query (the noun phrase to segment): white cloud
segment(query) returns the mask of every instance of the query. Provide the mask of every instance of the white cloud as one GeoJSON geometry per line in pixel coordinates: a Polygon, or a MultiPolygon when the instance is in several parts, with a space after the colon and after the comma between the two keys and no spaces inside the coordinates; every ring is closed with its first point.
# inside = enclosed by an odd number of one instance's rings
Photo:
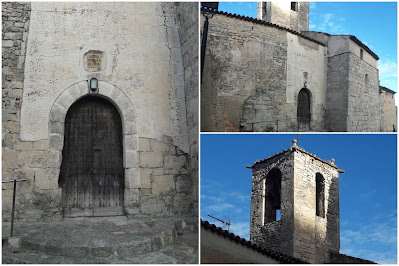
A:
{"type": "Polygon", "coordinates": [[[247,240],[249,240],[250,227],[249,222],[236,222],[232,221],[231,224],[230,228],[230,232],[233,233],[238,236],[247,240]]]}
{"type": "Polygon", "coordinates": [[[380,72],[380,79],[395,78],[397,77],[397,63],[395,60],[385,59],[380,59],[378,64],[378,68],[380,72]]]}

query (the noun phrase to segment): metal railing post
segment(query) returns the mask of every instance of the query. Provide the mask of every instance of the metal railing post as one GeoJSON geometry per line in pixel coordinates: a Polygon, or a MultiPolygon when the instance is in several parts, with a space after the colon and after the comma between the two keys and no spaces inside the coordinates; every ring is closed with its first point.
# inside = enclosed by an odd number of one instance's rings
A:
{"type": "Polygon", "coordinates": [[[13,237],[14,221],[15,206],[16,194],[16,186],[17,182],[22,182],[27,180],[25,179],[16,179],[12,180],[5,180],[1,182],[4,183],[13,183],[13,199],[11,215],[11,222],[10,237],[13,237]]]}
{"type": "Polygon", "coordinates": [[[12,205],[11,222],[11,232],[10,236],[13,237],[13,233],[14,219],[15,204],[16,190],[16,182],[17,184],[16,180],[14,180],[13,193],[13,201],[12,205]]]}

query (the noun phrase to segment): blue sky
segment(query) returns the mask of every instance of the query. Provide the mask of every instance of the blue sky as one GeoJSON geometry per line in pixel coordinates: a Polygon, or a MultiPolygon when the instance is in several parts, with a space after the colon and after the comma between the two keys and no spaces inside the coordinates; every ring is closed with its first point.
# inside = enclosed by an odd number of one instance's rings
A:
{"type": "Polygon", "coordinates": [[[335,163],[340,169],[344,169],[345,173],[340,175],[340,191],[341,253],[382,263],[396,263],[397,257],[397,150],[396,135],[388,134],[383,135],[377,134],[370,135],[364,134],[305,134],[299,135],[293,134],[201,134],[201,218],[222,227],[218,222],[206,216],[209,214],[222,219],[230,219],[232,224],[230,231],[249,240],[250,201],[251,191],[251,170],[245,167],[253,164],[255,160],[263,159],[290,147],[294,138],[298,138],[299,146],[325,160],[335,159],[335,163]]]}
{"type": "MultiPolygon", "coordinates": [[[[310,2],[309,26],[309,30],[314,31],[320,31],[332,34],[345,34],[354,35],[374,52],[379,56],[378,65],[380,72],[380,85],[387,87],[397,92],[397,2],[310,2]]],[[[219,6],[219,10],[238,14],[256,18],[257,14],[256,12],[257,6],[256,2],[220,2],[219,6]]],[[[395,97],[398,99],[399,94],[395,97]]]]}

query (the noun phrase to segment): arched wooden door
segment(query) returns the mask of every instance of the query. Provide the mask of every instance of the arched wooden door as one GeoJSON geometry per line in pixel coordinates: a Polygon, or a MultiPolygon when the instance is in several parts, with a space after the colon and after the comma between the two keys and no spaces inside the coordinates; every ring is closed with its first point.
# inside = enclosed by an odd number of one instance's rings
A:
{"type": "Polygon", "coordinates": [[[122,133],[122,122],[118,111],[113,104],[103,98],[88,96],[77,101],[68,110],[65,121],[65,132],[63,154],[59,183],[62,190],[62,202],[64,217],[91,216],[104,216],[123,215],[124,189],[124,181],[122,133]]]}
{"type": "Polygon", "coordinates": [[[304,88],[302,89],[301,89],[298,95],[297,115],[298,119],[299,127],[300,130],[309,130],[310,128],[310,119],[311,115],[310,110],[310,95],[308,91],[304,88]]]}

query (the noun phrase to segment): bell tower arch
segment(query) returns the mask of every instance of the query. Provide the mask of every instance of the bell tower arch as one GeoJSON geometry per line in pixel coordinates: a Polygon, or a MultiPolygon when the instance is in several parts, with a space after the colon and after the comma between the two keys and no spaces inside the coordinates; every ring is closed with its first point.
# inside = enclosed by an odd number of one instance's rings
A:
{"type": "Polygon", "coordinates": [[[340,244],[339,217],[339,173],[344,173],[334,163],[334,159],[325,161],[298,147],[293,139],[293,144],[290,148],[263,160],[256,161],[254,165],[247,167],[252,169],[251,219],[250,234],[250,241],[269,250],[274,250],[311,263],[324,263],[329,261],[330,252],[339,252],[340,244]],[[281,212],[281,219],[276,218],[277,209],[281,212]]]}

